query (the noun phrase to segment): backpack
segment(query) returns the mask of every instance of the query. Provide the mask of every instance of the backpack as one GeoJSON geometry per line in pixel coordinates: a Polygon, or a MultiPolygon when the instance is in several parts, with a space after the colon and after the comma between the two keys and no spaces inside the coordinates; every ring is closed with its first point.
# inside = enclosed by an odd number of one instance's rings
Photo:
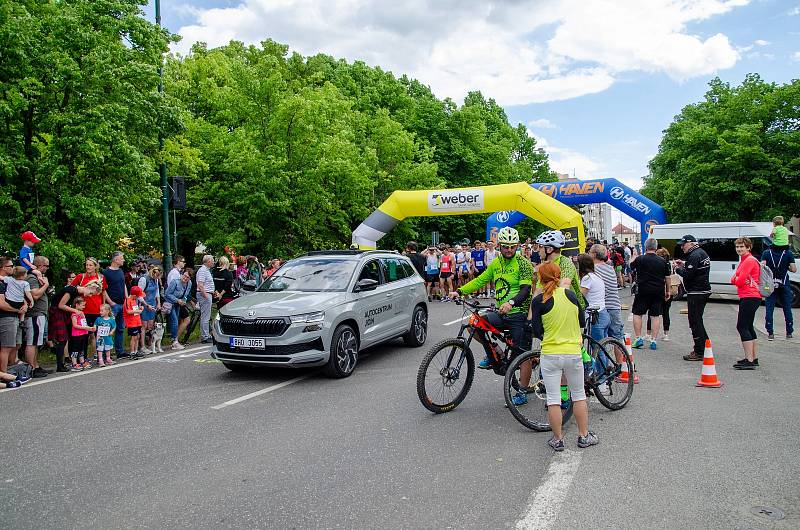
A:
{"type": "MultiPolygon", "coordinates": [[[[762,297],[766,298],[772,295],[775,289],[775,279],[772,270],[764,263],[757,260],[760,268],[760,277],[758,283],[759,292],[762,297]]],[[[757,259],[754,256],[753,259],[757,259]]]]}

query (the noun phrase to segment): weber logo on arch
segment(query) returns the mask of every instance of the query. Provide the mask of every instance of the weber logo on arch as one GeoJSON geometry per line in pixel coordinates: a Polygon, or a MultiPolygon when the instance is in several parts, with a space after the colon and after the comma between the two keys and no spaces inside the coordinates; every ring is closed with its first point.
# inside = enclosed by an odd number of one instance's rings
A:
{"type": "Polygon", "coordinates": [[[484,191],[480,189],[468,189],[466,190],[447,190],[433,191],[428,193],[428,200],[429,210],[433,212],[443,212],[473,210],[482,210],[484,207],[484,191]]]}

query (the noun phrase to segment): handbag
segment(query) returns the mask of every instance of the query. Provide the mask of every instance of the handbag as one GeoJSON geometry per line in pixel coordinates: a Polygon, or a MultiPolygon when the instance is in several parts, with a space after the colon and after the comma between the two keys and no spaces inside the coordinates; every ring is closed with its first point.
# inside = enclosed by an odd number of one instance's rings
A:
{"type": "Polygon", "coordinates": [[[165,315],[169,315],[170,314],[172,310],[173,304],[172,302],[164,301],[161,305],[161,314],[165,315]]]}
{"type": "Polygon", "coordinates": [[[671,274],[669,278],[670,278],[670,295],[674,297],[678,295],[679,291],[679,287],[682,282],[682,277],[677,274],[671,274]]]}

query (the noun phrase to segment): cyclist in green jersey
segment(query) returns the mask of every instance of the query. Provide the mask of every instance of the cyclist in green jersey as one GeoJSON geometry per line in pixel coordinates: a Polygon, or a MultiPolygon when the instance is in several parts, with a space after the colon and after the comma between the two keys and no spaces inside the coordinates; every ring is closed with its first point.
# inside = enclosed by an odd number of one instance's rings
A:
{"type": "MultiPolygon", "coordinates": [[[[456,290],[451,296],[467,295],[476,292],[491,282],[495,283],[495,297],[498,308],[497,312],[488,313],[486,317],[496,328],[510,331],[514,347],[521,351],[525,350],[526,325],[531,299],[533,268],[530,261],[517,252],[519,245],[519,234],[514,228],[504,227],[498,233],[497,239],[500,249],[500,253],[479,276],[456,290]]],[[[484,370],[493,368],[487,337],[482,331],[474,336],[484,347],[487,357],[477,365],[484,370]]],[[[527,396],[521,393],[513,398],[521,404],[527,403],[527,396]]],[[[530,380],[530,366],[528,366],[527,380],[530,380]]],[[[523,380],[521,382],[525,387],[527,382],[523,380]]]]}

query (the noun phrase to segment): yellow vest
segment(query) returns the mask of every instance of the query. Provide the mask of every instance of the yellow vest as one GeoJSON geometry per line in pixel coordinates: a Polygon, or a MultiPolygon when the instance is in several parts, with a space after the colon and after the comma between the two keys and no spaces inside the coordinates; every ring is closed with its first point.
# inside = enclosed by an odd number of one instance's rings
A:
{"type": "Polygon", "coordinates": [[[541,353],[553,355],[560,354],[581,355],[582,332],[579,325],[578,312],[579,308],[567,298],[564,288],[560,287],[553,292],[554,307],[549,311],[541,316],[544,330],[544,336],[541,346],[541,353]]]}

